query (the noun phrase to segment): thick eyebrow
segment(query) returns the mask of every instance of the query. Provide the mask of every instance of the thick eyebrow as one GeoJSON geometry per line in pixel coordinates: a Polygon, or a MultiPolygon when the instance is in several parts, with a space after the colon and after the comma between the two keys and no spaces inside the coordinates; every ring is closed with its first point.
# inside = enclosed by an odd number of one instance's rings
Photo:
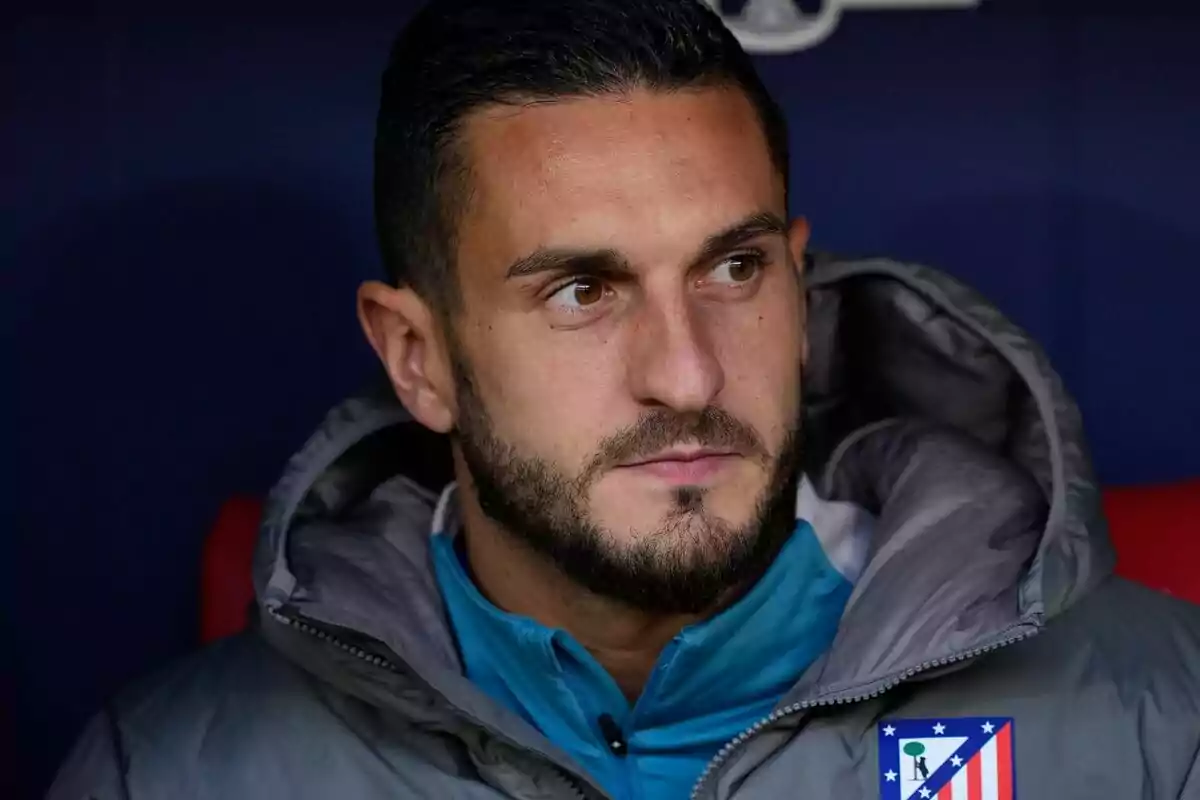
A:
{"type": "Polygon", "coordinates": [[[523,278],[547,272],[552,272],[567,275],[590,275],[600,277],[626,276],[632,273],[632,269],[621,254],[612,249],[584,250],[576,250],[559,248],[547,248],[537,250],[513,263],[506,272],[506,280],[523,278]]]}
{"type": "MultiPolygon", "coordinates": [[[[568,275],[591,275],[599,277],[616,277],[629,276],[633,271],[627,259],[617,251],[611,249],[579,250],[545,247],[515,261],[506,271],[506,280],[522,278],[546,272],[553,272],[568,275]]],[[[787,225],[779,216],[770,212],[758,212],[747,217],[726,229],[707,238],[692,258],[692,264],[700,264],[714,260],[750,240],[765,235],[781,235],[786,233],[787,225]]]]}
{"type": "Polygon", "coordinates": [[[693,258],[693,264],[704,264],[720,257],[750,240],[767,235],[786,235],[787,225],[779,216],[770,212],[759,212],[749,216],[723,231],[708,237],[693,258]]]}

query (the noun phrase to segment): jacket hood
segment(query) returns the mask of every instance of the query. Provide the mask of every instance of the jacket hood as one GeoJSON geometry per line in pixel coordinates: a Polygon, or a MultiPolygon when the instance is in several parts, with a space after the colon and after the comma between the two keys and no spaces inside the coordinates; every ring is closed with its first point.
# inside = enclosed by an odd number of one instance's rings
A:
{"type": "MultiPolygon", "coordinates": [[[[1077,409],[1039,347],[978,294],[935,270],[886,260],[850,261],[815,256],[808,273],[810,358],[804,377],[806,470],[825,499],[853,502],[877,518],[868,556],[832,647],[788,698],[864,693],[922,668],[958,660],[1035,631],[1048,618],[1071,606],[1110,573],[1113,560],[1077,409]]],[[[388,390],[352,399],[334,409],[311,439],[290,461],[267,503],[255,564],[255,584],[260,605],[268,616],[303,621],[319,631],[337,631],[337,641],[402,666],[413,682],[490,727],[529,727],[481,695],[465,679],[431,566],[428,540],[439,492],[452,478],[448,443],[412,421],[388,390]]]]}

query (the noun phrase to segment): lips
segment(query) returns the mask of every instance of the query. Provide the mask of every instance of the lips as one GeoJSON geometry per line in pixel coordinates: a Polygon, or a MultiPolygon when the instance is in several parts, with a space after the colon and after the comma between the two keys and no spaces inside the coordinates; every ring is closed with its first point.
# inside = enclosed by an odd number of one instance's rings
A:
{"type": "Polygon", "coordinates": [[[638,467],[664,463],[691,463],[711,458],[720,458],[733,457],[739,454],[731,451],[707,449],[676,449],[662,452],[649,457],[639,459],[622,465],[629,467],[638,467]]]}
{"type": "Polygon", "coordinates": [[[723,469],[739,457],[735,452],[706,449],[667,451],[623,465],[623,468],[657,478],[674,485],[691,485],[704,483],[712,479],[723,469]]]}

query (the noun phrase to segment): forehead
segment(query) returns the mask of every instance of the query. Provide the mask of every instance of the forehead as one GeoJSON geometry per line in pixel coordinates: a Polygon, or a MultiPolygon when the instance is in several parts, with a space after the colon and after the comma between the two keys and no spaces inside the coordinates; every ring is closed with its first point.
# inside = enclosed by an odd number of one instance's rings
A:
{"type": "Polygon", "coordinates": [[[519,256],[536,247],[588,245],[640,250],[646,258],[669,257],[670,243],[682,248],[752,213],[768,211],[785,216],[783,178],[775,169],[758,117],[746,96],[736,89],[708,88],[665,92],[649,90],[513,106],[494,106],[475,113],[463,125],[463,143],[470,166],[471,199],[463,213],[459,253],[468,267],[486,256],[519,256]]]}

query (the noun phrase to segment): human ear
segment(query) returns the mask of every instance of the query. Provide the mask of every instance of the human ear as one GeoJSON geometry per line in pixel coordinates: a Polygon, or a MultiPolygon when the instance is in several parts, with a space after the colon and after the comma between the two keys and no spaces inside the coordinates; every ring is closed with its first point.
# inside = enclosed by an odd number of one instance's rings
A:
{"type": "Polygon", "coordinates": [[[809,354],[809,344],[807,332],[806,307],[807,299],[805,275],[806,255],[810,234],[810,225],[804,217],[796,217],[789,225],[787,234],[789,253],[797,273],[796,277],[801,290],[800,295],[803,337],[802,352],[803,363],[807,365],[809,354]]]}
{"type": "Polygon", "coordinates": [[[369,281],[360,286],[357,295],[357,314],[364,333],[383,365],[398,398],[417,421],[436,432],[447,433],[452,429],[455,417],[453,385],[448,349],[438,316],[426,301],[410,287],[394,287],[378,281],[369,281]]]}

